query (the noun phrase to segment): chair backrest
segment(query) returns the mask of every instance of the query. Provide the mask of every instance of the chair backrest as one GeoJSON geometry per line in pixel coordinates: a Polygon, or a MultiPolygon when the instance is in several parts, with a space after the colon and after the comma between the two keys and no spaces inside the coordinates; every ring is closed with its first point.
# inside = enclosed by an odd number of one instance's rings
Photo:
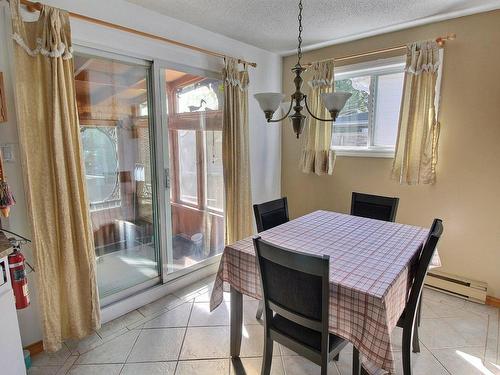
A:
{"type": "MultiPolygon", "coordinates": [[[[306,254],[286,249],[263,240],[256,236],[253,240],[259,267],[265,311],[272,310],[285,318],[308,328],[321,332],[328,332],[329,284],[329,256],[321,256],[306,254]]],[[[269,317],[266,312],[266,322],[269,317]]]]}
{"type": "Polygon", "coordinates": [[[352,193],[351,210],[351,215],[375,219],[393,222],[395,221],[399,200],[397,197],[387,197],[354,192],[352,193]]]}
{"type": "Polygon", "coordinates": [[[407,319],[406,323],[412,324],[415,318],[426,274],[431,261],[435,253],[437,245],[444,230],[441,219],[434,219],[433,223],[429,232],[429,234],[424,244],[416,265],[416,269],[412,284],[409,298],[405,310],[406,312],[405,319],[407,319]]]}
{"type": "Polygon", "coordinates": [[[287,199],[288,198],[284,197],[279,199],[259,204],[253,205],[253,206],[258,233],[272,228],[287,222],[289,221],[288,207],[287,203],[287,199]]]}

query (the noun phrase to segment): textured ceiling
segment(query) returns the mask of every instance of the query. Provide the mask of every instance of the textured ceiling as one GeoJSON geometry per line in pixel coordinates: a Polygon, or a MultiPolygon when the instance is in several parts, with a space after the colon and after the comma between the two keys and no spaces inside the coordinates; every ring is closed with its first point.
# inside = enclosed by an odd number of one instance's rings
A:
{"type": "MultiPolygon", "coordinates": [[[[304,0],[303,22],[304,26],[303,38],[305,46],[315,46],[356,37],[368,33],[382,32],[395,27],[410,27],[414,21],[429,21],[446,18],[452,18],[460,15],[500,8],[500,0],[304,0]]],[[[132,0],[126,0],[149,9],[270,51],[282,53],[296,48],[296,44],[298,1],[289,0],[132,0]]],[[[458,33],[460,30],[449,30],[458,33]]]]}

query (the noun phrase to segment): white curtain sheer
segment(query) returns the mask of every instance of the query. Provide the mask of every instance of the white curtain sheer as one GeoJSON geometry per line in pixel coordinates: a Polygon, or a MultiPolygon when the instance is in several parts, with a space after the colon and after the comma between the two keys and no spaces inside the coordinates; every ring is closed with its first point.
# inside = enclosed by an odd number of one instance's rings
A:
{"type": "MultiPolygon", "coordinates": [[[[333,170],[335,161],[335,152],[331,149],[332,129],[332,123],[319,121],[308,116],[305,134],[305,143],[300,162],[301,170],[305,173],[314,173],[318,175],[333,174],[333,170]]],[[[309,81],[310,89],[308,96],[308,104],[311,111],[314,115],[320,118],[330,118],[330,114],[322,102],[321,98],[321,94],[326,93],[332,93],[334,90],[334,61],[315,62],[311,68],[313,72],[313,79],[309,81]]]]}
{"type": "Polygon", "coordinates": [[[437,119],[437,108],[436,110],[438,78],[441,62],[439,45],[434,41],[421,41],[408,45],[403,94],[400,113],[399,128],[394,161],[392,171],[392,178],[403,184],[435,184],[438,145],[440,125],[437,119]]]}

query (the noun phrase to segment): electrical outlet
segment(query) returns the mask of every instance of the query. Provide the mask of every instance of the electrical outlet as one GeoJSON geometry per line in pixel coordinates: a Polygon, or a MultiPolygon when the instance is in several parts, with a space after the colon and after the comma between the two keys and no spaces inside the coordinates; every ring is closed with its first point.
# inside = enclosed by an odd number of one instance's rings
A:
{"type": "Polygon", "coordinates": [[[14,162],[15,160],[12,145],[8,144],[3,144],[5,145],[0,145],[0,148],[4,163],[5,162],[14,162]]]}

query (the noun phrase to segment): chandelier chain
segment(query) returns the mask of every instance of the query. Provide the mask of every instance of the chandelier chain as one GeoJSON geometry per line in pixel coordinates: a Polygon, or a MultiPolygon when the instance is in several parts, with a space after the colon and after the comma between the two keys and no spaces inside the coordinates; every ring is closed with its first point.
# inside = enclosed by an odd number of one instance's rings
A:
{"type": "Polygon", "coordinates": [[[300,63],[302,56],[302,51],[301,47],[302,43],[302,33],[303,29],[302,22],[302,13],[303,7],[302,0],[299,0],[299,10],[298,21],[299,25],[298,42],[298,47],[297,51],[298,57],[298,64],[300,67],[300,63]]]}

